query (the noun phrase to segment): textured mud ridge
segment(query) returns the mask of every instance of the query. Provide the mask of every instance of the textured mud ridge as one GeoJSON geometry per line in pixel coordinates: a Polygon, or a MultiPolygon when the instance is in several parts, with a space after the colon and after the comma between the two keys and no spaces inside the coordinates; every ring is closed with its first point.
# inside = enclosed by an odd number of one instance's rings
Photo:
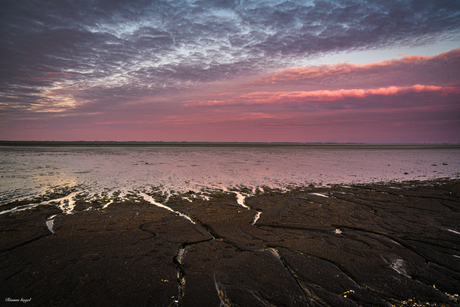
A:
{"type": "MultiPolygon", "coordinates": [[[[153,192],[133,193],[126,199],[103,199],[96,201],[75,200],[72,214],[51,203],[34,206],[27,210],[10,212],[0,215],[0,301],[9,306],[22,305],[14,299],[29,299],[27,306],[423,306],[458,306],[460,289],[460,181],[438,181],[384,185],[367,185],[296,189],[289,192],[265,191],[243,199],[238,193],[227,192],[217,193],[206,199],[185,195],[167,197],[153,192]]],[[[4,204],[12,209],[27,203],[4,204]]]]}

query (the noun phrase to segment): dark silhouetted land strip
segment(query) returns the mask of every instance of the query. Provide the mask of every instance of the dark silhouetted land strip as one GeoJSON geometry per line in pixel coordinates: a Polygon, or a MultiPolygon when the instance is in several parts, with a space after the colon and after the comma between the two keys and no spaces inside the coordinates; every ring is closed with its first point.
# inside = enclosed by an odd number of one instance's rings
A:
{"type": "Polygon", "coordinates": [[[302,143],[300,142],[164,142],[158,141],[146,142],[128,141],[124,142],[114,141],[0,141],[0,146],[7,147],[21,146],[28,147],[278,147],[282,146],[289,147],[323,147],[347,149],[392,149],[396,148],[401,149],[418,149],[422,148],[429,149],[434,149],[453,148],[460,149],[460,144],[376,144],[354,143],[313,142],[302,143]]]}

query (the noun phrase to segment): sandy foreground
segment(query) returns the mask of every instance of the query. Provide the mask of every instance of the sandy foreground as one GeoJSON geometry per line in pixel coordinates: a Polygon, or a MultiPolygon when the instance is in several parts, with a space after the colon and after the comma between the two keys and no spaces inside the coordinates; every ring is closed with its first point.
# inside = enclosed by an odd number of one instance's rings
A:
{"type": "MultiPolygon", "coordinates": [[[[233,193],[215,193],[211,199],[172,197],[165,203],[172,211],[148,203],[143,197],[133,194],[128,201],[115,201],[102,210],[104,203],[78,200],[73,214],[66,215],[54,205],[41,205],[29,210],[0,215],[0,305],[11,306],[129,306],[458,306],[460,289],[460,180],[440,180],[428,182],[412,182],[297,189],[289,192],[267,191],[245,199],[243,208],[233,193]],[[52,223],[47,219],[55,214],[52,223]]],[[[162,195],[149,194],[160,203],[162,195]]],[[[26,202],[3,205],[14,207],[26,202]]]]}

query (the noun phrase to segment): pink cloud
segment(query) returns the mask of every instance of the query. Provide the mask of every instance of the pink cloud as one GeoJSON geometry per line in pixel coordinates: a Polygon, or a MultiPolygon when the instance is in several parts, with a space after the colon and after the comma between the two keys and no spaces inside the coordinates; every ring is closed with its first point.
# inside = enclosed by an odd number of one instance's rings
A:
{"type": "Polygon", "coordinates": [[[70,76],[75,76],[74,74],[62,72],[48,72],[43,74],[46,76],[59,76],[63,75],[70,76]]]}
{"type": "Polygon", "coordinates": [[[128,124],[128,122],[96,122],[92,124],[96,125],[113,125],[128,124]]]}
{"type": "Polygon", "coordinates": [[[52,96],[65,95],[69,89],[64,87],[60,87],[50,91],[44,92],[43,95],[50,96],[52,96]]]}
{"type": "Polygon", "coordinates": [[[279,119],[285,119],[291,116],[284,114],[271,114],[263,112],[250,111],[246,112],[240,112],[239,110],[231,111],[227,110],[223,111],[218,109],[217,112],[210,113],[205,116],[201,114],[176,115],[172,115],[163,117],[159,122],[164,123],[197,123],[201,124],[205,122],[208,123],[217,123],[233,121],[251,121],[256,120],[279,119]]]}
{"type": "MultiPolygon", "coordinates": [[[[56,82],[60,82],[64,81],[59,77],[68,76],[75,77],[75,75],[70,73],[56,72],[47,72],[40,76],[33,76],[29,73],[25,73],[25,77],[15,77],[15,79],[26,81],[33,81],[51,83],[49,84],[56,82]]],[[[26,72],[26,70],[22,69],[18,70],[26,72]]]]}
{"type": "Polygon", "coordinates": [[[362,72],[367,72],[371,70],[384,68],[391,69],[401,69],[401,66],[414,65],[412,64],[424,65],[431,61],[439,60],[443,60],[447,61],[460,58],[460,48],[434,56],[421,56],[419,55],[405,56],[401,59],[394,59],[378,62],[365,64],[341,63],[333,65],[310,66],[286,69],[279,71],[253,82],[253,84],[262,84],[284,82],[304,80],[323,77],[362,72]]]}
{"type": "Polygon", "coordinates": [[[327,90],[305,91],[268,92],[255,92],[233,96],[227,99],[183,101],[183,106],[202,106],[225,105],[244,104],[248,105],[259,104],[272,104],[299,103],[309,101],[333,101],[342,100],[348,98],[363,98],[375,95],[394,95],[410,93],[432,92],[436,92],[441,95],[446,95],[452,93],[460,94],[460,88],[416,84],[409,87],[400,87],[394,86],[369,89],[349,89],[327,90]]]}

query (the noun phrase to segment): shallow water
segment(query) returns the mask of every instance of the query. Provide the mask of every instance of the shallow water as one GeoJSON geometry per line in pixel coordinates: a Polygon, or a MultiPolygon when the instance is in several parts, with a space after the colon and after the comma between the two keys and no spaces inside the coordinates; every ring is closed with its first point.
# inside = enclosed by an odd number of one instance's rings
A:
{"type": "Polygon", "coordinates": [[[60,200],[63,210],[72,211],[72,197],[79,195],[89,199],[97,195],[110,195],[119,190],[121,197],[131,191],[144,192],[156,189],[165,195],[172,195],[183,192],[193,191],[206,198],[210,192],[218,190],[230,190],[235,191],[239,203],[243,204],[244,197],[250,194],[246,188],[253,192],[269,188],[286,189],[292,187],[313,185],[343,184],[448,178],[460,178],[460,147],[442,146],[365,145],[326,145],[318,146],[211,147],[0,147],[0,200],[2,204],[17,200],[31,198],[55,191],[72,190],[73,194],[60,200]]]}

